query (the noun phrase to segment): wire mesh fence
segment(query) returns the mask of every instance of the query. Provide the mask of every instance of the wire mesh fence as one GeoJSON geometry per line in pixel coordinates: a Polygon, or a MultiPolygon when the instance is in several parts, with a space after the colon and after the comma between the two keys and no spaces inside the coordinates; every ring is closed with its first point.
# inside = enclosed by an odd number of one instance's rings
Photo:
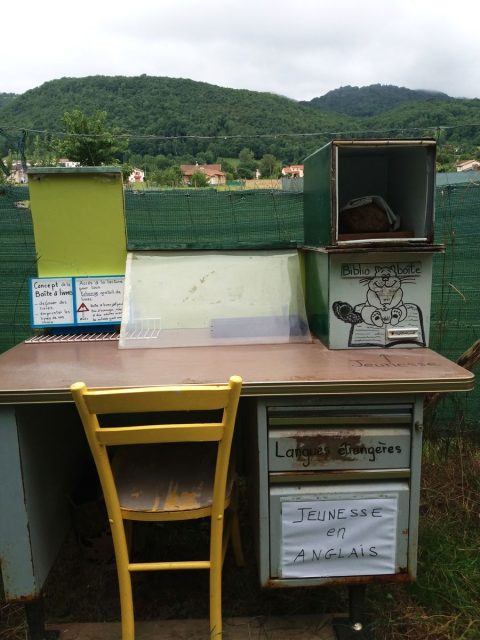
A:
{"type": "Polygon", "coordinates": [[[303,241],[303,193],[288,193],[278,190],[218,191],[211,188],[199,191],[180,190],[152,191],[126,191],[125,196],[128,249],[133,250],[164,249],[199,249],[284,248],[300,246],[303,241]]]}
{"type": "MultiPolygon", "coordinates": [[[[436,210],[435,237],[437,242],[445,244],[446,252],[435,256],[433,278],[430,347],[454,361],[480,337],[480,252],[480,228],[478,219],[480,215],[480,183],[469,182],[464,184],[446,185],[436,189],[436,210]]],[[[444,398],[441,411],[442,422],[450,423],[454,420],[466,421],[462,429],[470,427],[477,429],[480,419],[480,391],[477,387],[476,392],[444,398]]]]}
{"type": "Polygon", "coordinates": [[[31,213],[29,207],[29,192],[27,187],[0,186],[0,344],[0,352],[13,346],[31,333],[29,318],[28,279],[36,275],[36,260],[31,213]]]}

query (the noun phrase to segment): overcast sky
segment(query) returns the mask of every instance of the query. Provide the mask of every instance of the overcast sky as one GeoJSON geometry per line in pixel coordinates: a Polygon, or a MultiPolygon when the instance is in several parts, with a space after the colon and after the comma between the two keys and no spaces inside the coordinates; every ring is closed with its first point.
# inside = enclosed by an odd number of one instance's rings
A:
{"type": "Polygon", "coordinates": [[[188,78],[228,87],[272,92],[300,100],[308,100],[344,85],[363,86],[376,83],[442,91],[454,97],[480,97],[480,42],[479,31],[480,3],[476,0],[465,0],[455,3],[439,0],[221,0],[212,3],[189,0],[83,0],[78,3],[54,0],[22,0],[14,7],[11,3],[2,12],[2,61],[0,67],[0,92],[20,93],[53,79],[94,75],[146,75],[188,78]]]}

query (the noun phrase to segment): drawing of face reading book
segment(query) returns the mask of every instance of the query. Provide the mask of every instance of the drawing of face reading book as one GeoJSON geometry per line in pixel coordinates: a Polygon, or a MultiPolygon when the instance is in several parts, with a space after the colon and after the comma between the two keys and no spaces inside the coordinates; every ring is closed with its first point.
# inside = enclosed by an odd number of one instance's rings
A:
{"type": "Polygon", "coordinates": [[[363,295],[363,301],[359,303],[336,301],[332,304],[333,313],[339,320],[352,325],[349,342],[349,346],[389,346],[386,337],[386,328],[393,327],[413,327],[418,329],[418,337],[402,340],[423,344],[425,343],[422,314],[420,307],[416,304],[405,300],[404,284],[416,284],[415,276],[408,273],[404,275],[399,273],[399,269],[395,264],[372,265],[374,272],[370,277],[358,277],[359,284],[367,288],[363,295]]]}

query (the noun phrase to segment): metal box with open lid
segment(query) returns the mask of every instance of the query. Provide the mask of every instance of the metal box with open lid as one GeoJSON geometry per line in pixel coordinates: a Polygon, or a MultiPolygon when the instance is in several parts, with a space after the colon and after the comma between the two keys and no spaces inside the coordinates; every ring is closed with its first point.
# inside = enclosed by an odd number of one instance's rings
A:
{"type": "Polygon", "coordinates": [[[431,139],[385,139],[381,140],[334,140],[312,154],[305,160],[304,205],[305,245],[318,247],[346,247],[380,245],[433,245],[433,235],[436,143],[431,139]]]}

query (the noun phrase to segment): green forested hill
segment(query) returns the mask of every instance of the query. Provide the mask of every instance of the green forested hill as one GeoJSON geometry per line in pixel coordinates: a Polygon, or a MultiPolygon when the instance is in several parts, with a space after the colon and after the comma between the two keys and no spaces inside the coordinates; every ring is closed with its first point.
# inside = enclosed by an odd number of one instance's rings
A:
{"type": "Polygon", "coordinates": [[[450,128],[442,135],[467,141],[470,136],[478,135],[480,131],[475,134],[471,126],[469,132],[465,127],[476,124],[478,129],[480,122],[480,99],[453,99],[443,100],[429,100],[401,105],[396,108],[378,115],[375,119],[376,124],[380,127],[410,128],[408,129],[431,127],[446,127],[450,128]]]}
{"type": "Polygon", "coordinates": [[[0,93],[0,110],[12,100],[16,97],[16,94],[12,93],[0,93]]]}
{"type": "MultiPolygon", "coordinates": [[[[210,150],[216,155],[236,156],[243,147],[250,147],[258,157],[269,151],[290,161],[302,158],[306,144],[300,138],[258,138],[265,135],[282,133],[295,134],[307,132],[345,130],[356,126],[353,118],[320,111],[275,94],[224,88],[192,80],[145,76],[133,77],[116,77],[95,76],[80,79],[64,78],[48,82],[15,98],[0,109],[0,127],[6,126],[57,132],[62,129],[62,114],[77,107],[89,115],[99,110],[107,110],[109,124],[131,135],[130,146],[132,151],[145,154],[173,153],[179,154],[210,150]],[[161,137],[203,136],[195,139],[164,141],[161,137]]],[[[322,140],[313,142],[313,148],[318,147],[322,140]]]]}
{"type": "Polygon", "coordinates": [[[129,136],[129,150],[121,160],[158,157],[213,162],[219,157],[230,158],[237,157],[241,149],[249,148],[257,160],[267,153],[272,154],[285,163],[301,161],[309,153],[334,137],[407,137],[438,136],[441,162],[447,164],[466,156],[478,156],[480,144],[480,100],[455,99],[444,94],[412,90],[386,85],[372,85],[368,87],[343,87],[309,102],[299,102],[269,93],[231,89],[191,80],[141,75],[137,77],[99,76],[53,80],[20,95],[0,94],[0,152],[4,154],[22,137],[22,130],[27,130],[27,156],[40,148],[48,148],[49,140],[63,133],[62,113],[78,108],[89,116],[100,110],[108,112],[108,125],[129,136]]]}
{"type": "Polygon", "coordinates": [[[367,117],[374,116],[397,107],[401,104],[428,100],[450,100],[451,98],[445,93],[422,90],[413,90],[403,87],[388,85],[375,84],[363,87],[353,86],[346,86],[330,91],[323,96],[312,99],[308,104],[316,108],[347,114],[353,116],[367,117]]]}

